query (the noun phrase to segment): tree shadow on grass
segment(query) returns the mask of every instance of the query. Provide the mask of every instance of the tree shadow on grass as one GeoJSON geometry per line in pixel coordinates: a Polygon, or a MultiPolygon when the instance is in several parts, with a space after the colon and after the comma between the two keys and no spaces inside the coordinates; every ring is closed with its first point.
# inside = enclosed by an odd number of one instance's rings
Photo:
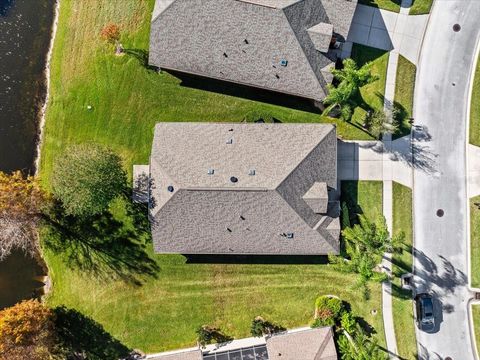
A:
{"type": "Polygon", "coordinates": [[[143,49],[123,49],[123,53],[134,58],[135,59],[139,61],[140,65],[144,67],[146,69],[152,71],[156,71],[157,69],[158,68],[149,64],[149,53],[147,50],[143,49]]]}
{"type": "Polygon", "coordinates": [[[146,243],[144,239],[148,234],[148,221],[144,206],[127,202],[127,208],[126,213],[132,224],[131,225],[117,219],[108,211],[85,220],[70,216],[65,216],[58,203],[49,216],[45,230],[44,243],[47,248],[55,253],[60,254],[68,267],[92,274],[97,278],[102,280],[119,279],[131,284],[139,286],[149,277],[156,278],[159,270],[157,263],[146,253],[146,243]]]}
{"type": "Polygon", "coordinates": [[[67,359],[114,360],[127,357],[131,350],[107,332],[105,330],[102,325],[98,323],[94,320],[73,309],[69,309],[63,306],[54,309],[56,330],[61,344],[67,353],[67,359]]]}

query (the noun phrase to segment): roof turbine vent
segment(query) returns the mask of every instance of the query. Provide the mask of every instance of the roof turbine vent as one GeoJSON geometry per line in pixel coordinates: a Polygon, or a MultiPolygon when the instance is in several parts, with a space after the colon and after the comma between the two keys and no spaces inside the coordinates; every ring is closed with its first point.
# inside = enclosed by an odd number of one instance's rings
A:
{"type": "Polygon", "coordinates": [[[237,183],[238,182],[238,178],[234,177],[236,176],[231,176],[233,177],[230,177],[230,181],[233,183],[237,183]]]}

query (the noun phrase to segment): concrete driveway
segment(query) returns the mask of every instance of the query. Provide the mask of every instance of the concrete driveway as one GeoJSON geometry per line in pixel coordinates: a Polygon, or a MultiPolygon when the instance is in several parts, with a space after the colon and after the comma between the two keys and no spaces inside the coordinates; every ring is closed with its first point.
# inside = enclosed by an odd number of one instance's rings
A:
{"type": "Polygon", "coordinates": [[[380,141],[338,141],[338,180],[366,180],[389,181],[395,181],[412,188],[412,149],[409,135],[393,141],[390,149],[386,149],[384,144],[380,141]]]}
{"type": "Polygon", "coordinates": [[[418,55],[428,15],[410,16],[359,4],[356,8],[349,33],[347,37],[347,41],[369,46],[389,51],[395,49],[413,63],[417,64],[418,55]]]}
{"type": "Polygon", "coordinates": [[[431,172],[417,167],[414,172],[414,202],[415,216],[414,271],[416,292],[430,292],[435,296],[437,308],[436,315],[437,326],[434,333],[417,332],[419,358],[433,360],[450,358],[456,360],[471,360],[475,359],[468,319],[468,301],[471,296],[468,286],[467,231],[467,210],[468,202],[466,186],[466,141],[467,103],[471,71],[474,63],[476,42],[480,34],[480,2],[475,0],[437,0],[434,5],[424,40],[417,76],[414,116],[421,132],[416,132],[416,144],[421,150],[418,155],[428,160],[427,154],[434,154],[436,161],[431,172]],[[461,24],[461,30],[457,33],[453,29],[453,24],[461,24]]]}

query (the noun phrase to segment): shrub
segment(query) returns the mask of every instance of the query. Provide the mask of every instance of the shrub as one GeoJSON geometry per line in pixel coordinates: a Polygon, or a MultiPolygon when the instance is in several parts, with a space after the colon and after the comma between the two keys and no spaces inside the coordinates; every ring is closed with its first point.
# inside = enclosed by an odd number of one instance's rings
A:
{"type": "Polygon", "coordinates": [[[211,342],[221,343],[233,340],[233,337],[224,334],[220,329],[207,325],[203,325],[196,330],[198,344],[203,348],[208,344],[213,343],[211,342]]]}
{"type": "Polygon", "coordinates": [[[255,111],[251,111],[245,115],[244,120],[244,121],[249,122],[257,122],[274,123],[275,119],[272,114],[267,111],[263,110],[253,110],[255,111]]]}
{"type": "Polygon", "coordinates": [[[312,327],[331,326],[335,325],[339,320],[343,312],[345,311],[343,303],[340,299],[334,297],[326,296],[321,296],[316,299],[315,306],[315,319],[312,327]]]}
{"type": "Polygon", "coordinates": [[[266,335],[270,335],[287,330],[285,328],[277,324],[272,323],[263,319],[263,318],[259,316],[253,319],[251,326],[251,333],[253,337],[260,337],[266,335]]]}
{"type": "Polygon", "coordinates": [[[354,315],[350,312],[346,311],[342,313],[340,321],[341,327],[352,336],[355,333],[356,327],[356,320],[354,315]]]}

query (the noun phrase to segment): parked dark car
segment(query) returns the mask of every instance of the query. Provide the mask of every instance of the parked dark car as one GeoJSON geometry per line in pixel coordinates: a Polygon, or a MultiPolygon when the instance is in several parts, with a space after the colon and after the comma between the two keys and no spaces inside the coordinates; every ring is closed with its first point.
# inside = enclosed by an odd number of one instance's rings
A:
{"type": "Polygon", "coordinates": [[[434,330],[435,326],[434,311],[434,303],[431,295],[426,293],[421,293],[423,294],[419,294],[415,297],[416,313],[416,317],[417,325],[419,329],[426,332],[430,332],[434,330]]]}

